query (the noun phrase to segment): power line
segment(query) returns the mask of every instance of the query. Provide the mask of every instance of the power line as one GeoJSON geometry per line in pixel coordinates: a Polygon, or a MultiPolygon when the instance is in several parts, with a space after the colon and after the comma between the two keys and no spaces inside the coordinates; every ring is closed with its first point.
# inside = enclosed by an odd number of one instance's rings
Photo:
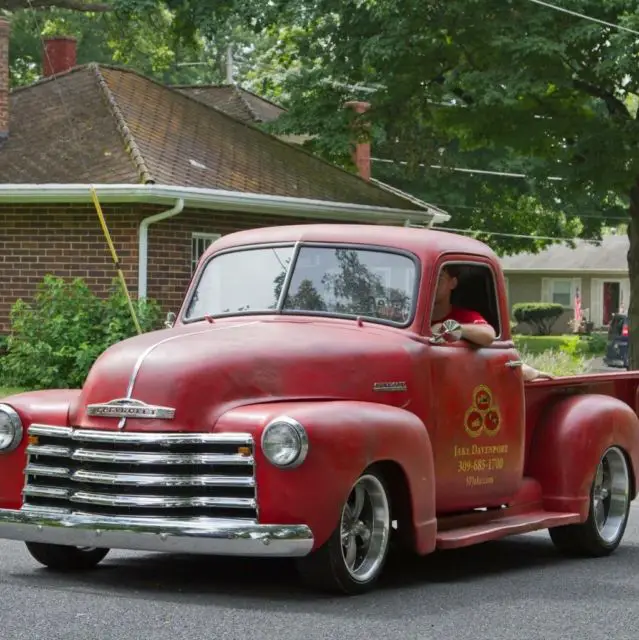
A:
{"type": "Polygon", "coordinates": [[[634,30],[617,24],[608,22],[583,14],[543,1],[544,0],[529,0],[529,1],[542,6],[577,17],[617,29],[626,31],[639,36],[639,31],[634,30]]]}
{"type": "MultiPolygon", "coordinates": [[[[625,217],[619,216],[606,216],[605,214],[597,213],[594,210],[581,210],[579,214],[571,214],[571,217],[586,218],[612,220],[626,221],[627,223],[630,219],[629,215],[625,217]],[[585,215],[587,211],[591,212],[594,215],[585,215]]],[[[445,203],[428,202],[430,205],[444,209],[465,209],[480,212],[484,211],[485,207],[474,205],[468,205],[445,203]]],[[[503,209],[500,211],[511,213],[522,213],[514,209],[503,209]]]]}
{"type": "MultiPolygon", "coordinates": [[[[444,169],[448,169],[453,171],[473,174],[474,173],[478,174],[493,175],[503,177],[508,177],[512,178],[525,179],[529,177],[526,174],[520,173],[475,169],[459,167],[445,167],[441,165],[426,165],[424,162],[417,165],[423,168],[444,169]]],[[[371,157],[372,162],[373,161],[390,164],[395,164],[408,165],[408,161],[397,161],[386,158],[371,157]]],[[[546,179],[553,181],[563,181],[563,178],[555,176],[547,176],[546,179]]]]}
{"type": "MultiPolygon", "coordinates": [[[[453,171],[475,174],[493,175],[501,177],[524,179],[528,177],[526,174],[476,169],[453,167],[453,171]]],[[[629,220],[629,217],[624,217],[616,216],[612,217],[597,213],[593,210],[585,210],[596,214],[594,215],[585,215],[585,212],[579,213],[577,217],[584,218],[605,218],[608,220],[629,220]]],[[[444,203],[429,203],[434,206],[444,208],[456,208],[476,210],[481,210],[480,207],[469,205],[460,205],[444,203]]],[[[389,164],[395,164],[408,165],[407,161],[396,161],[391,159],[371,157],[371,161],[374,161],[389,164]]],[[[563,181],[563,178],[550,176],[545,179],[555,181],[563,181]]],[[[429,165],[428,168],[441,169],[447,168],[440,165],[429,165]]],[[[425,163],[420,163],[418,166],[426,169],[425,163]]]]}
{"type": "Polygon", "coordinates": [[[460,229],[448,227],[439,227],[438,230],[443,231],[449,231],[466,234],[482,234],[492,236],[507,237],[512,238],[537,240],[572,241],[570,242],[581,241],[595,243],[595,241],[591,241],[581,238],[569,237],[543,236],[528,234],[515,234],[480,230],[460,229]]]}

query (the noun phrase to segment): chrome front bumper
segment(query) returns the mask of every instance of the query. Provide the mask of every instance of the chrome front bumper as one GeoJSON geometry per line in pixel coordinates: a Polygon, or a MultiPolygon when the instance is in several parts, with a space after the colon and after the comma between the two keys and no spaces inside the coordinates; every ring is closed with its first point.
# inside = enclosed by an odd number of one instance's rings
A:
{"type": "Polygon", "coordinates": [[[164,552],[256,557],[297,557],[307,555],[313,547],[313,536],[309,527],[304,525],[262,525],[245,521],[198,518],[194,519],[170,519],[147,517],[104,516],[84,514],[61,513],[31,510],[0,510],[0,538],[24,541],[72,546],[164,552]]]}

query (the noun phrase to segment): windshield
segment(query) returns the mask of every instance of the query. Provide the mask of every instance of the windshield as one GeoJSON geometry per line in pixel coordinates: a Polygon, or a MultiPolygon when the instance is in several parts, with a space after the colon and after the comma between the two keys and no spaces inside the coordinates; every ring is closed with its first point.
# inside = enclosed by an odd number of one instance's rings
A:
{"type": "Polygon", "coordinates": [[[212,317],[229,314],[281,312],[286,313],[294,312],[379,319],[405,325],[413,315],[416,278],[416,263],[408,256],[383,250],[318,246],[302,246],[294,262],[294,246],[232,251],[216,256],[206,265],[187,308],[185,320],[196,320],[208,315],[212,317]],[[287,272],[294,263],[292,274],[287,272]]]}

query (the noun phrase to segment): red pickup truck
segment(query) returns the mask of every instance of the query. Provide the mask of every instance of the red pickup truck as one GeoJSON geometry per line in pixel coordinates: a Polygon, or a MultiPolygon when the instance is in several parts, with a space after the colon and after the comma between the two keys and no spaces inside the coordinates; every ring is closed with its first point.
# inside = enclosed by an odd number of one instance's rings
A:
{"type": "Polygon", "coordinates": [[[34,559],[56,571],[87,569],[99,564],[111,548],[226,555],[295,557],[301,575],[314,586],[354,595],[377,583],[392,544],[419,554],[481,543],[514,534],[547,528],[559,551],[596,557],[612,553],[624,535],[639,468],[638,373],[628,372],[523,382],[520,356],[512,343],[503,275],[497,257],[485,244],[447,232],[423,229],[351,225],[310,225],[267,228],[228,235],[215,242],[202,258],[173,326],[123,341],[106,350],[95,363],[82,389],[28,392],[4,399],[0,409],[0,538],[24,540],[34,559]],[[462,268],[453,303],[479,312],[495,329],[497,340],[484,348],[456,338],[455,326],[442,335],[432,333],[433,294],[442,266],[452,264],[462,268]]]}

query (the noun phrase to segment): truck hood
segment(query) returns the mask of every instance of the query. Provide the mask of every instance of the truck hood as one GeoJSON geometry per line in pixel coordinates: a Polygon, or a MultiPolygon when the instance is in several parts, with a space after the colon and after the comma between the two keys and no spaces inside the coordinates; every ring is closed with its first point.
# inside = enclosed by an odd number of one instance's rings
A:
{"type": "Polygon", "coordinates": [[[379,390],[379,383],[403,383],[403,388],[409,386],[410,359],[417,344],[403,332],[377,326],[358,326],[355,322],[297,319],[243,318],[239,321],[222,320],[211,324],[201,323],[145,334],[123,341],[106,350],[95,363],[76,402],[70,409],[70,422],[74,425],[104,429],[118,429],[119,418],[89,415],[88,406],[128,398],[151,405],[176,409],[173,419],[127,418],[126,430],[181,431],[208,431],[223,413],[237,406],[267,401],[309,399],[354,399],[402,406],[408,400],[407,391],[379,390]]]}

